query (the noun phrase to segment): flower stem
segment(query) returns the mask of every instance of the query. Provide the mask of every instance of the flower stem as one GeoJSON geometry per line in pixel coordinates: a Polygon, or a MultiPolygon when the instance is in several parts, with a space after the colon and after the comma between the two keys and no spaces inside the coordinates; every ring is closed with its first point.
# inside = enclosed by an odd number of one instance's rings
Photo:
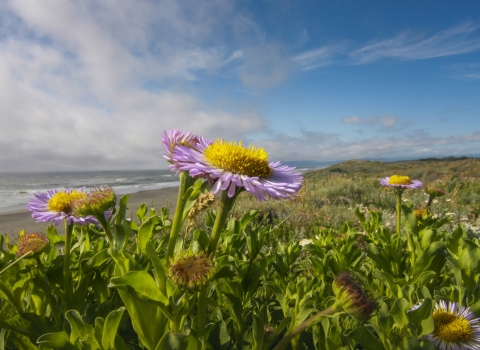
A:
{"type": "Polygon", "coordinates": [[[0,270],[0,275],[2,275],[2,274],[13,266],[20,262],[22,260],[27,257],[33,253],[32,251],[28,251],[28,252],[24,254],[10,264],[1,271],[0,270]]]}
{"type": "MultiPolygon", "coordinates": [[[[221,200],[218,208],[207,251],[207,255],[213,254],[217,248],[218,242],[220,238],[224,223],[231,208],[237,196],[237,194],[230,198],[226,189],[222,194],[221,200]]],[[[197,331],[197,350],[201,350],[204,340],[206,319],[207,297],[208,290],[206,285],[201,290],[198,295],[197,331]]]]}
{"type": "Polygon", "coordinates": [[[170,258],[173,258],[175,249],[176,241],[181,228],[182,222],[183,213],[186,203],[185,193],[187,189],[188,172],[180,172],[180,185],[179,192],[177,200],[176,208],[171,230],[168,244],[167,257],[167,265],[169,262],[170,258]]]}
{"type": "Polygon", "coordinates": [[[401,189],[395,189],[396,204],[397,220],[397,225],[396,227],[397,235],[400,235],[401,229],[401,203],[402,193],[403,193],[401,189]]]}
{"type": "Polygon", "coordinates": [[[237,196],[235,194],[232,198],[228,197],[228,191],[226,190],[222,192],[221,202],[220,202],[211,236],[210,239],[207,251],[207,255],[214,253],[217,247],[221,234],[224,223],[229,212],[237,196]]]}
{"type": "Polygon", "coordinates": [[[105,214],[100,215],[94,217],[96,217],[96,218],[100,223],[104,230],[110,244],[111,245],[113,246],[113,236],[109,225],[108,224],[107,220],[105,218],[105,214]]]}
{"type": "Polygon", "coordinates": [[[72,243],[73,223],[68,223],[65,218],[65,235],[64,256],[63,277],[64,289],[67,307],[69,310],[73,297],[73,287],[71,284],[71,247],[72,243]]]}
{"type": "Polygon", "coordinates": [[[321,318],[324,316],[333,314],[338,311],[335,305],[322,311],[308,319],[301,324],[295,329],[290,333],[283,338],[272,350],[280,350],[285,348],[291,340],[293,338],[308,328],[320,322],[321,318]]]}

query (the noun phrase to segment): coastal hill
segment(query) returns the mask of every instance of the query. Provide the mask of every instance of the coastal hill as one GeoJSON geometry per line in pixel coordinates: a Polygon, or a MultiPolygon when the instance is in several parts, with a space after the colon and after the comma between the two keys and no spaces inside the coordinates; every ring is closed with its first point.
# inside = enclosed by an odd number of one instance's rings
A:
{"type": "Polygon", "coordinates": [[[465,178],[469,178],[480,179],[480,158],[458,157],[446,157],[444,158],[429,158],[414,160],[390,162],[359,160],[351,160],[324,168],[306,173],[306,177],[328,176],[334,173],[363,177],[373,177],[380,178],[393,175],[393,174],[410,176],[412,178],[421,180],[424,182],[430,182],[435,181],[446,176],[455,176],[465,178]]]}

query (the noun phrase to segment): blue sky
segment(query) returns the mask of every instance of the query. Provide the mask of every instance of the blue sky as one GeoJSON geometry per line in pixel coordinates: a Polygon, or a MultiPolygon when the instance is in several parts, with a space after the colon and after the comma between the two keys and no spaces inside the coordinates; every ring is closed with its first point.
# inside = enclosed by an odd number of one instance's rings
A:
{"type": "Polygon", "coordinates": [[[161,168],[168,166],[162,159],[161,133],[165,129],[180,128],[206,137],[239,140],[265,148],[273,160],[338,161],[363,158],[416,158],[480,153],[480,4],[476,1],[231,1],[224,0],[106,1],[77,0],[51,1],[11,0],[0,4],[0,171],[161,168]]]}

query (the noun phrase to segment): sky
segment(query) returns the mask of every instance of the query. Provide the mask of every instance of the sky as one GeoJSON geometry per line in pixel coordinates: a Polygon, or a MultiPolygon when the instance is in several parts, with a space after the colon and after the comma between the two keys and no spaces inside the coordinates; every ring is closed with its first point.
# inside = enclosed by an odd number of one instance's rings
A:
{"type": "Polygon", "coordinates": [[[181,129],[211,139],[222,139],[265,148],[271,161],[300,161],[337,162],[352,159],[420,158],[480,154],[480,5],[479,1],[415,0],[394,1],[358,0],[157,0],[101,0],[12,0],[0,2],[0,171],[154,169],[167,167],[161,140],[162,130],[181,129]]]}

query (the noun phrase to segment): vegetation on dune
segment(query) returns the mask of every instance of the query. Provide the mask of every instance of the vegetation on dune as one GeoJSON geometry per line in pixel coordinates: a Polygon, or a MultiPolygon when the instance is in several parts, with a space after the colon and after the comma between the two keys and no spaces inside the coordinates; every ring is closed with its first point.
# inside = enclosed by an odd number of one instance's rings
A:
{"type": "MultiPolygon", "coordinates": [[[[219,196],[215,196],[210,182],[192,178],[183,170],[176,212],[149,210],[142,204],[131,218],[127,213],[128,194],[118,200],[112,189],[105,188],[83,193],[78,199],[78,191],[52,191],[36,196],[29,205],[40,219],[53,222],[61,217],[66,227],[66,236],[59,236],[52,224],[42,233],[21,233],[18,242],[10,242],[6,236],[0,234],[0,349],[74,349],[269,350],[361,350],[480,349],[480,242],[479,238],[480,188],[480,159],[453,159],[388,163],[351,161],[305,174],[302,188],[295,200],[261,202],[265,191],[274,196],[287,197],[299,190],[299,175],[282,168],[288,187],[278,181],[274,190],[263,183],[243,183],[256,194],[249,197],[237,178],[232,191],[218,185],[219,196]]],[[[257,148],[243,149],[241,144],[219,144],[213,159],[224,161],[237,158],[228,156],[239,149],[245,157],[258,159],[256,167],[247,167],[248,172],[261,171],[270,174],[257,148]]],[[[175,130],[172,139],[195,148],[199,139],[194,135],[175,130]]],[[[173,163],[178,145],[168,139],[167,155],[173,163]]],[[[189,159],[191,149],[183,148],[183,159],[189,159]]]]}
{"type": "MultiPolygon", "coordinates": [[[[438,217],[451,216],[451,226],[461,223],[469,224],[472,230],[480,231],[480,159],[447,157],[439,159],[432,158],[419,160],[388,163],[375,161],[352,160],[321,169],[305,173],[304,185],[297,200],[293,202],[278,201],[258,202],[246,195],[240,197],[235,209],[238,214],[249,208],[260,210],[269,222],[282,223],[289,240],[293,234],[296,239],[309,238],[317,232],[319,227],[330,227],[339,229],[346,221],[352,226],[361,227],[354,210],[358,207],[363,212],[373,209],[382,211],[386,226],[395,227],[395,199],[388,190],[379,184],[379,179],[395,174],[402,174],[422,181],[424,185],[441,189],[446,192],[445,196],[436,199],[433,205],[434,214],[438,217]]],[[[406,192],[403,197],[404,203],[411,203],[416,209],[425,208],[428,197],[424,190],[406,192]]]]}

